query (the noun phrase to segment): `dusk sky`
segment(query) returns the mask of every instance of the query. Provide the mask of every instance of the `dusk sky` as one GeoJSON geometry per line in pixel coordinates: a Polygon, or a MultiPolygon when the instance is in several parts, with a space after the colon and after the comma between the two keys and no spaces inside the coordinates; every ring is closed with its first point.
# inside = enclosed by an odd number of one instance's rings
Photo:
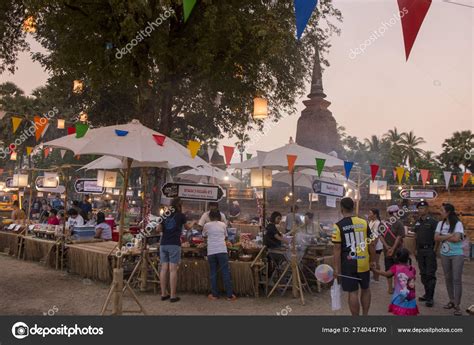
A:
{"type": "MultiPolygon", "coordinates": [[[[362,139],[375,134],[379,136],[395,126],[401,131],[413,131],[427,141],[423,148],[437,153],[441,152],[441,143],[455,131],[474,128],[473,103],[473,58],[474,0],[454,0],[450,3],[442,0],[434,0],[416,40],[409,61],[405,62],[405,55],[400,21],[387,29],[384,35],[368,46],[363,54],[350,58],[351,49],[357,48],[376,30],[398,13],[397,0],[334,0],[335,6],[342,11],[344,19],[339,25],[342,30],[342,34],[331,38],[332,47],[328,59],[332,65],[324,72],[323,83],[327,99],[332,103],[329,108],[339,124],[345,127],[348,133],[362,139]]],[[[35,88],[45,84],[47,76],[38,63],[33,63],[29,54],[23,54],[18,64],[18,71],[13,75],[4,72],[0,81],[13,81],[28,94],[35,88]]],[[[297,120],[306,96],[298,101],[298,113],[283,120],[272,129],[267,136],[247,151],[253,153],[257,150],[269,150],[288,142],[290,136],[295,137],[297,120]]],[[[223,144],[234,144],[236,139],[225,139],[223,144]]],[[[41,48],[35,41],[31,47],[36,51],[41,48]]]]}

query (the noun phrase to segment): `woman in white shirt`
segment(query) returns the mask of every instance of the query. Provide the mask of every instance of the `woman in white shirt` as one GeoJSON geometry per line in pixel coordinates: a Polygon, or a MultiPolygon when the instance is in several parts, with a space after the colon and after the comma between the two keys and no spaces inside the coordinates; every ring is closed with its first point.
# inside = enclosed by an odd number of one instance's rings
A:
{"type": "Polygon", "coordinates": [[[441,216],[443,220],[439,222],[435,234],[435,240],[441,243],[441,261],[445,277],[445,282],[450,302],[443,307],[446,309],[454,309],[454,315],[461,316],[462,314],[460,307],[462,292],[462,278],[464,259],[462,244],[464,233],[463,225],[457,216],[453,204],[444,203],[440,210],[441,216]]]}
{"type": "Polygon", "coordinates": [[[227,300],[236,300],[236,297],[233,293],[226,242],[227,232],[226,224],[221,221],[221,213],[217,210],[211,210],[209,213],[210,222],[206,223],[203,228],[203,236],[207,237],[207,257],[210,268],[211,292],[207,297],[211,300],[215,300],[219,298],[218,287],[217,289],[218,266],[222,274],[227,297],[227,300]]]}
{"type": "MultiPolygon", "coordinates": [[[[369,212],[368,216],[369,222],[369,227],[372,233],[376,233],[377,234],[376,245],[375,244],[376,256],[375,261],[377,270],[380,270],[380,257],[383,250],[383,244],[379,238],[378,239],[379,233],[379,229],[381,222],[380,214],[378,209],[371,209],[369,212]]],[[[374,281],[379,281],[379,274],[378,274],[374,272],[374,276],[373,277],[374,281]]]]}
{"type": "Polygon", "coordinates": [[[95,238],[98,238],[103,240],[108,241],[112,240],[112,231],[110,226],[106,223],[105,218],[105,214],[101,212],[97,212],[97,224],[95,227],[96,235],[95,233],[95,238]]]}
{"type": "Polygon", "coordinates": [[[77,210],[73,208],[70,208],[68,212],[68,218],[66,224],[67,225],[69,229],[71,229],[76,226],[82,226],[84,225],[84,221],[83,217],[79,214],[77,210]]]}

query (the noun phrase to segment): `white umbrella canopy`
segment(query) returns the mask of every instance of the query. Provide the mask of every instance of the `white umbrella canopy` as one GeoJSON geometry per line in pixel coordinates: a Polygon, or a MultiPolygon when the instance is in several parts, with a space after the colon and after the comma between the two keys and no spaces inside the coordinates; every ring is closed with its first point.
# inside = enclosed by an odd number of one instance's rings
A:
{"type": "MultiPolygon", "coordinates": [[[[346,180],[346,177],[339,173],[327,172],[323,171],[319,178],[317,171],[312,169],[304,169],[294,173],[294,185],[307,188],[312,189],[312,185],[315,180],[331,183],[338,184],[342,184],[347,183],[350,187],[355,188],[356,184],[353,180],[346,180]]],[[[273,181],[280,182],[291,185],[291,174],[287,171],[282,172],[278,172],[273,175],[273,181]]]]}
{"type": "Polygon", "coordinates": [[[290,143],[268,152],[258,152],[257,157],[255,157],[242,163],[232,164],[230,167],[240,169],[247,169],[263,167],[275,170],[280,170],[288,166],[287,155],[296,155],[297,157],[295,164],[295,167],[315,167],[316,163],[316,158],[321,158],[326,160],[325,167],[344,166],[344,161],[333,156],[307,148],[294,143],[290,143]],[[264,158],[259,160],[259,157],[264,153],[264,158]]]}
{"type": "Polygon", "coordinates": [[[202,166],[188,170],[175,176],[182,179],[189,180],[195,182],[200,182],[205,183],[209,182],[207,178],[210,178],[210,183],[214,179],[220,182],[225,183],[239,183],[240,180],[221,169],[209,165],[205,166],[202,166]]]}
{"type": "Polygon", "coordinates": [[[137,120],[133,120],[128,124],[103,127],[88,130],[84,137],[78,138],[73,134],[42,144],[49,147],[71,150],[76,155],[94,154],[101,155],[113,156],[120,159],[129,158],[139,162],[151,164],[162,163],[167,163],[173,166],[188,166],[195,167],[201,164],[198,160],[191,158],[189,150],[167,136],[162,146],[158,145],[153,136],[156,135],[160,136],[163,135],[144,126],[137,120]],[[118,135],[118,131],[123,136],[118,135]]]}

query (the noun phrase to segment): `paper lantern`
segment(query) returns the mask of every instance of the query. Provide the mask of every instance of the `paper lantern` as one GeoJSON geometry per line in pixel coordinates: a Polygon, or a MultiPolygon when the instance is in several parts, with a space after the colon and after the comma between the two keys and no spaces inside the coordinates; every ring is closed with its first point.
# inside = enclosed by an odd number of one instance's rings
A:
{"type": "Polygon", "coordinates": [[[88,120],[88,114],[86,112],[82,111],[81,111],[79,115],[79,121],[83,122],[87,122],[88,120]]]}
{"type": "Polygon", "coordinates": [[[97,186],[102,187],[109,188],[113,188],[116,186],[117,176],[117,172],[100,170],[98,171],[97,180],[97,186]]]}
{"type": "Polygon", "coordinates": [[[254,100],[254,104],[253,119],[256,120],[262,120],[267,118],[268,116],[268,103],[266,99],[259,97],[255,97],[254,100]]]}
{"type": "Polygon", "coordinates": [[[387,190],[385,195],[380,195],[380,200],[391,200],[392,198],[391,191],[389,190],[387,190]]]}
{"type": "Polygon", "coordinates": [[[251,186],[254,187],[268,188],[272,187],[272,170],[270,169],[266,169],[254,168],[256,169],[251,169],[251,186]]]}
{"type": "Polygon", "coordinates": [[[120,189],[113,189],[113,193],[111,194],[118,196],[116,195],[120,195],[120,191],[121,193],[120,189]]]}
{"type": "Polygon", "coordinates": [[[15,161],[17,160],[17,153],[14,151],[11,153],[10,160],[15,161]]]}
{"type": "Polygon", "coordinates": [[[57,122],[57,128],[60,129],[64,129],[65,127],[65,120],[63,119],[58,119],[57,122]]]}
{"type": "Polygon", "coordinates": [[[57,173],[45,172],[44,174],[43,183],[43,187],[50,188],[55,188],[58,186],[59,182],[59,177],[57,173]]]}
{"type": "Polygon", "coordinates": [[[43,193],[41,192],[37,192],[37,197],[43,197],[43,193]]]}
{"type": "Polygon", "coordinates": [[[73,83],[73,93],[80,94],[78,93],[82,93],[83,89],[83,82],[80,80],[74,80],[73,83]]]}
{"type": "Polygon", "coordinates": [[[15,174],[13,175],[13,179],[12,186],[15,187],[27,187],[28,185],[28,175],[26,174],[15,174]]]}
{"type": "Polygon", "coordinates": [[[369,194],[378,195],[384,195],[386,194],[387,186],[387,181],[375,180],[374,182],[370,181],[370,183],[369,194]]]}
{"type": "Polygon", "coordinates": [[[35,19],[33,16],[29,16],[24,20],[22,28],[23,30],[24,31],[28,33],[32,33],[36,32],[36,26],[35,19]]]}
{"type": "Polygon", "coordinates": [[[0,182],[0,191],[3,191],[6,187],[6,183],[4,182],[0,182]]]}

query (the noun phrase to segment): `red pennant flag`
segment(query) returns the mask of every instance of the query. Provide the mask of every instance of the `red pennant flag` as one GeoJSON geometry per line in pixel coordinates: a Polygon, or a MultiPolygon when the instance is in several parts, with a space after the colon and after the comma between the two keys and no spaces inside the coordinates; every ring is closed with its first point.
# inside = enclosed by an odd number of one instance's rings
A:
{"type": "Polygon", "coordinates": [[[164,142],[166,138],[166,136],[158,134],[153,134],[153,138],[155,141],[159,146],[163,146],[164,142]]]}
{"type": "Polygon", "coordinates": [[[386,169],[382,169],[382,178],[385,178],[386,173],[386,169]]]}
{"type": "Polygon", "coordinates": [[[455,185],[457,181],[457,175],[455,175],[457,174],[453,175],[453,179],[455,185]]]}
{"type": "Polygon", "coordinates": [[[230,165],[230,162],[232,158],[235,148],[236,147],[227,146],[223,146],[224,150],[226,164],[227,166],[230,165]]]}
{"type": "Polygon", "coordinates": [[[293,172],[295,163],[297,158],[297,155],[287,155],[288,167],[289,172],[293,172]]]}
{"type": "Polygon", "coordinates": [[[379,169],[379,165],[375,164],[371,164],[370,166],[371,172],[372,181],[374,181],[379,169]]]}
{"type": "Polygon", "coordinates": [[[68,127],[67,130],[68,135],[75,134],[76,132],[76,131],[75,127],[68,127]]]}
{"type": "Polygon", "coordinates": [[[427,181],[429,177],[429,170],[425,169],[420,169],[420,172],[423,186],[425,186],[427,181]]]}
{"type": "Polygon", "coordinates": [[[465,187],[465,186],[469,180],[471,174],[467,172],[466,171],[463,175],[462,180],[462,186],[465,187]]]}
{"type": "Polygon", "coordinates": [[[406,60],[408,60],[410,53],[420,29],[423,22],[433,0],[398,0],[398,5],[399,7],[403,33],[406,56],[406,60]]]}
{"type": "Polygon", "coordinates": [[[44,151],[44,157],[47,158],[49,156],[50,152],[50,148],[48,147],[49,148],[45,148],[44,151]]]}

